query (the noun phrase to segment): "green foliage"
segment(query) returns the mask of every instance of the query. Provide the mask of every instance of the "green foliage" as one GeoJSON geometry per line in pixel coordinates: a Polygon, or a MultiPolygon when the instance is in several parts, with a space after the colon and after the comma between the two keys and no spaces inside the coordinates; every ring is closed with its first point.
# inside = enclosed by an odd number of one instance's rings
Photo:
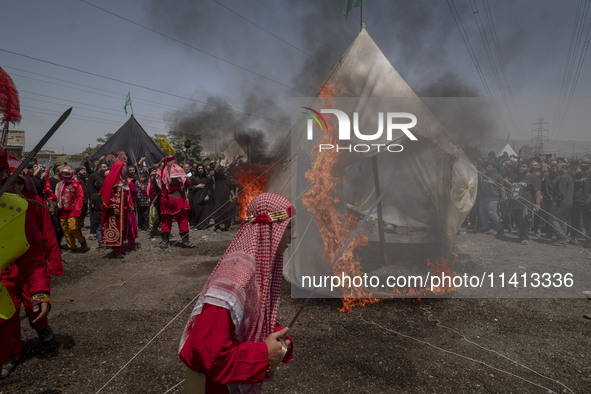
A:
{"type": "Polygon", "coordinates": [[[98,141],[101,145],[107,142],[114,134],[115,133],[106,133],[104,137],[101,137],[97,138],[97,143],[98,141]]]}
{"type": "Polygon", "coordinates": [[[177,162],[180,164],[185,161],[185,153],[186,155],[186,163],[193,162],[199,163],[202,159],[201,155],[202,147],[200,144],[200,136],[196,136],[188,135],[173,131],[168,131],[167,134],[155,134],[152,138],[159,148],[160,144],[157,138],[165,138],[176,151],[177,162]],[[187,138],[191,141],[191,146],[188,150],[184,147],[184,143],[187,138]]]}
{"type": "Polygon", "coordinates": [[[88,152],[89,156],[93,156],[102,146],[105,143],[115,134],[113,133],[106,133],[104,137],[100,137],[95,140],[99,143],[92,147],[90,145],[83,151],[79,154],[83,157],[88,152]]]}

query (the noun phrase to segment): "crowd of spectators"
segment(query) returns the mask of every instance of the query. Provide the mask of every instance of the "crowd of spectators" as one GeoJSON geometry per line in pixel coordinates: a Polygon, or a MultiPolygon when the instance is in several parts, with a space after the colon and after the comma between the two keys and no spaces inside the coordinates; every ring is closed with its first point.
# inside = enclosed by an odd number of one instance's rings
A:
{"type": "Polygon", "coordinates": [[[478,190],[476,202],[465,223],[467,227],[475,231],[494,234],[502,240],[507,232],[516,232],[522,245],[527,245],[531,236],[550,238],[554,245],[564,246],[571,243],[591,249],[591,158],[568,159],[551,155],[536,155],[530,158],[505,155],[498,157],[491,151],[487,157],[480,158],[476,164],[479,174],[478,190]]]}

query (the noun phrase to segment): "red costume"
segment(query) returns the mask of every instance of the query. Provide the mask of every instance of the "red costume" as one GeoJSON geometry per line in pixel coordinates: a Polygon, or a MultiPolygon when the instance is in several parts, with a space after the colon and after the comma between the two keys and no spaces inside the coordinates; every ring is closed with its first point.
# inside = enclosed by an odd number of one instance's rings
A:
{"type": "MultiPolygon", "coordinates": [[[[133,202],[130,193],[127,178],[127,171],[126,162],[119,161],[114,163],[100,190],[101,197],[103,198],[103,206],[101,218],[101,233],[102,235],[101,242],[104,246],[113,246],[113,256],[117,256],[123,254],[124,242],[127,238],[128,230],[128,216],[129,210],[133,209],[133,202]]],[[[129,238],[130,247],[135,246],[135,239],[129,238]]]]}
{"type": "MultiPolygon", "coordinates": [[[[183,333],[180,346],[180,359],[192,370],[205,374],[205,390],[210,393],[233,392],[260,392],[268,365],[268,349],[264,340],[272,333],[281,329],[276,321],[282,276],[283,258],[277,251],[284,232],[295,210],[286,198],[270,193],[263,193],[255,198],[248,209],[249,216],[224,254],[205,285],[183,333]]],[[[290,349],[282,361],[289,362],[292,350],[290,349]]]]}
{"type": "MultiPolygon", "coordinates": [[[[32,323],[37,317],[42,309],[34,313],[33,306],[50,302],[50,274],[63,274],[63,269],[59,247],[56,240],[49,214],[42,200],[36,194],[33,182],[29,177],[20,175],[19,179],[25,185],[21,194],[28,202],[25,223],[25,235],[30,246],[28,250],[11,265],[1,272],[2,281],[8,290],[17,312],[9,320],[0,320],[0,363],[4,363],[7,358],[18,360],[23,355],[19,310],[22,303],[25,307],[25,311],[31,326],[39,332],[49,327],[47,316],[37,322],[32,323]]],[[[14,159],[9,161],[11,172],[14,172],[20,163],[14,159]]]]}
{"type": "Polygon", "coordinates": [[[84,203],[84,192],[82,186],[79,181],[75,179],[74,175],[70,167],[64,166],[61,171],[62,180],[56,185],[56,193],[57,203],[59,208],[60,224],[65,236],[68,247],[71,251],[76,250],[76,239],[81,245],[85,246],[86,241],[80,230],[79,220],[84,203]]]}
{"type": "Polygon", "coordinates": [[[186,174],[180,166],[171,162],[177,158],[171,157],[166,159],[158,177],[159,186],[161,190],[160,209],[162,224],[161,232],[163,237],[163,241],[160,247],[167,247],[172,226],[173,217],[177,221],[183,245],[189,247],[194,247],[189,242],[188,238],[189,232],[189,223],[188,219],[190,206],[187,198],[184,192],[183,188],[190,185],[190,181],[186,178],[186,174]]]}

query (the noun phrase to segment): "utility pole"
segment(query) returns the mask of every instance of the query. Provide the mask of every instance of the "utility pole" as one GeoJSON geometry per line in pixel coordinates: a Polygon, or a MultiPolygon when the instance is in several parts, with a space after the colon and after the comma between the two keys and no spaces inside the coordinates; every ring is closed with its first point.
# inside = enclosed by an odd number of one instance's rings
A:
{"type": "Polygon", "coordinates": [[[533,136],[534,144],[534,154],[544,154],[544,140],[547,140],[548,127],[548,123],[542,118],[538,118],[536,123],[534,123],[533,131],[534,137],[533,136]]]}

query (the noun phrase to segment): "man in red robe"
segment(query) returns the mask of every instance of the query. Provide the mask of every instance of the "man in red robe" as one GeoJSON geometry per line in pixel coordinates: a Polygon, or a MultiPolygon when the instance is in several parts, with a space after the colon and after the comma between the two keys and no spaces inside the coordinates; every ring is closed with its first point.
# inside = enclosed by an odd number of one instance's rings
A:
{"type": "Polygon", "coordinates": [[[158,181],[161,189],[160,209],[162,224],[161,232],[162,234],[162,241],[159,246],[164,249],[170,247],[170,235],[173,217],[175,218],[178,224],[181,238],[181,246],[191,248],[196,247],[189,242],[189,212],[190,206],[184,191],[184,187],[190,186],[190,180],[188,180],[184,171],[176,162],[176,157],[173,156],[165,159],[158,181]]]}
{"type": "Polygon", "coordinates": [[[104,181],[100,191],[101,196],[103,200],[103,206],[101,218],[101,243],[105,246],[110,246],[114,249],[111,257],[120,259],[124,258],[123,254],[124,248],[124,241],[128,240],[130,248],[135,248],[135,239],[132,237],[128,238],[128,228],[129,224],[128,219],[129,212],[133,207],[127,175],[127,167],[125,161],[117,161],[113,165],[104,181]]]}
{"type": "Polygon", "coordinates": [[[273,193],[263,193],[253,200],[247,211],[248,217],[217,265],[204,287],[183,333],[180,345],[180,358],[189,369],[186,374],[186,389],[210,393],[239,392],[259,393],[262,383],[279,362],[289,363],[292,351],[291,338],[282,340],[289,328],[282,329],[276,322],[282,277],[283,255],[291,239],[291,219],[295,214],[295,209],[287,199],[273,193]]]}
{"type": "Polygon", "coordinates": [[[68,166],[63,166],[60,171],[61,181],[57,184],[56,189],[57,204],[59,208],[60,222],[69,251],[75,252],[79,250],[84,252],[89,250],[85,239],[80,230],[80,218],[84,203],[84,192],[81,183],[76,179],[72,168],[68,166]],[[77,250],[76,239],[81,244],[81,248],[77,250]]]}
{"type": "MultiPolygon", "coordinates": [[[[17,312],[9,320],[0,320],[0,361],[2,365],[2,378],[7,378],[23,354],[19,310],[23,303],[30,324],[37,332],[42,342],[48,342],[54,339],[53,332],[48,324],[47,316],[50,308],[50,274],[62,274],[63,270],[59,247],[57,243],[48,212],[41,198],[37,196],[33,182],[27,175],[20,175],[14,183],[9,186],[8,192],[18,194],[28,202],[25,221],[25,235],[30,246],[28,250],[11,265],[1,272],[1,277],[3,284],[7,288],[17,312]]],[[[0,186],[20,164],[15,158],[7,158],[5,154],[0,153],[0,186]]]]}

